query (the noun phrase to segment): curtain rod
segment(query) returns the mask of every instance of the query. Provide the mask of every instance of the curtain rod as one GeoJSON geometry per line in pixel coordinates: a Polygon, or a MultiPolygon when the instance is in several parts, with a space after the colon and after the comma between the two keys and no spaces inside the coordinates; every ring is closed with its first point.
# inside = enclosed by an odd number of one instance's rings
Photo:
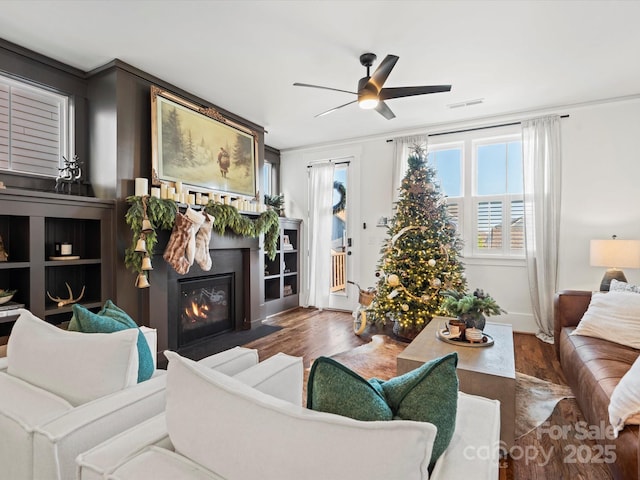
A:
{"type": "MultiPolygon", "coordinates": [[[[463,133],[480,130],[495,128],[510,126],[518,125],[523,123],[519,121],[515,122],[501,124],[470,128],[444,132],[440,132],[431,134],[427,134],[428,137],[444,135],[451,134],[463,133]]],[[[561,119],[570,117],[569,113],[560,116],[561,119]]],[[[394,141],[394,139],[387,139],[386,142],[388,143],[394,141]]]]}
{"type": "Polygon", "coordinates": [[[311,168],[315,165],[319,165],[327,163],[333,163],[336,165],[346,164],[350,164],[350,161],[345,161],[337,162],[330,161],[326,162],[318,162],[314,164],[307,165],[307,168],[311,168]]]}

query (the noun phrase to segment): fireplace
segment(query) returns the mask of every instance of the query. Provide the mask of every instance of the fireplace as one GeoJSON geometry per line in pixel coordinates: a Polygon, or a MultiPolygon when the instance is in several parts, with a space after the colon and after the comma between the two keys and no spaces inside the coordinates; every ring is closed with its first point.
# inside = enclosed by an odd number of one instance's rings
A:
{"type": "Polygon", "coordinates": [[[257,273],[264,269],[263,256],[258,239],[227,234],[220,236],[213,232],[210,244],[212,267],[210,271],[203,271],[195,262],[185,275],[180,275],[161,257],[170,236],[168,232],[160,232],[157,247],[152,258],[153,270],[150,275],[150,286],[148,290],[149,326],[157,329],[159,352],[168,349],[185,354],[204,345],[221,342],[231,333],[252,328],[254,324],[259,325],[264,316],[260,300],[263,296],[261,276],[257,273]],[[204,309],[210,313],[205,316],[204,309]]]}
{"type": "Polygon", "coordinates": [[[180,292],[178,332],[178,347],[182,348],[206,338],[233,330],[235,326],[234,278],[236,273],[229,273],[200,278],[186,279],[179,280],[180,292]]]}

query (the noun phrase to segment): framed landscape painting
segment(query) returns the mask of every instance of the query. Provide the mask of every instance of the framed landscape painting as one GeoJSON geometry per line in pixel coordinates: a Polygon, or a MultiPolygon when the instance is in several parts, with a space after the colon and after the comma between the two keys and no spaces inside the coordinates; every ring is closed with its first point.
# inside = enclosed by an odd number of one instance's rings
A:
{"type": "Polygon", "coordinates": [[[257,196],[257,134],[248,128],[225,117],[212,108],[205,108],[194,104],[171,93],[151,86],[152,135],[152,161],[153,183],[157,185],[162,181],[181,182],[196,187],[194,190],[211,190],[251,197],[257,196]]]}

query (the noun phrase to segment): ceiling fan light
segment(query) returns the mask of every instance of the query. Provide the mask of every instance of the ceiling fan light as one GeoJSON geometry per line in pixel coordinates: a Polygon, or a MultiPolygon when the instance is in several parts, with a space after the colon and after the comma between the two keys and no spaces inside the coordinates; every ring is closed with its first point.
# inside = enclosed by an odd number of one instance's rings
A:
{"type": "Polygon", "coordinates": [[[368,98],[360,100],[359,103],[360,108],[365,109],[372,109],[376,108],[379,102],[378,98],[373,97],[375,98],[368,98]]]}

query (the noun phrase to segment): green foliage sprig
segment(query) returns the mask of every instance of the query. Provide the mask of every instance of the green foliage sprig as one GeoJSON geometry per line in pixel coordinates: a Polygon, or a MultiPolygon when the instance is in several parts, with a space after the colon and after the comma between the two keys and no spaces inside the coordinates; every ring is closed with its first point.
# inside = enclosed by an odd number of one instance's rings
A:
{"type": "Polygon", "coordinates": [[[442,291],[441,295],[445,297],[442,305],[442,309],[451,316],[456,317],[465,314],[470,314],[474,316],[481,314],[488,316],[506,313],[489,294],[485,294],[482,290],[476,289],[472,294],[450,290],[442,291]]]}
{"type": "Polygon", "coordinates": [[[272,207],[279,215],[283,215],[284,203],[284,194],[275,195],[271,195],[265,194],[264,197],[264,201],[265,205],[272,207]]]}
{"type": "MultiPolygon", "coordinates": [[[[141,197],[130,196],[125,200],[131,205],[125,216],[125,221],[132,231],[132,241],[130,245],[125,251],[125,267],[138,273],[142,273],[141,266],[142,256],[135,250],[136,244],[141,235],[142,222],[144,218],[144,211],[141,197]]],[[[155,197],[147,197],[147,216],[155,229],[169,230],[173,228],[177,211],[177,205],[173,200],[159,199],[155,197]]],[[[157,242],[157,233],[154,231],[149,233],[145,234],[146,248],[148,252],[152,252],[157,242]]]]}
{"type": "Polygon", "coordinates": [[[210,201],[205,207],[204,211],[214,217],[213,230],[222,236],[227,228],[240,236],[256,237],[264,233],[265,237],[264,242],[264,249],[270,260],[275,258],[279,233],[279,217],[275,210],[269,210],[260,214],[257,218],[253,219],[247,216],[241,215],[235,207],[210,201]]]}
{"type": "MultiPolygon", "coordinates": [[[[279,218],[277,212],[270,210],[262,213],[254,219],[241,215],[235,207],[221,204],[211,201],[204,207],[204,211],[214,217],[213,230],[222,236],[228,228],[237,235],[255,237],[264,234],[264,246],[265,252],[271,260],[275,258],[279,233],[279,218]]],[[[131,196],[126,199],[130,206],[125,216],[125,221],[132,231],[132,241],[125,251],[125,267],[137,273],[142,273],[141,267],[142,255],[135,251],[136,243],[140,237],[144,212],[141,197],[131,196]]],[[[147,197],[147,216],[155,229],[169,230],[173,228],[178,210],[176,202],[172,200],[147,197]]],[[[152,253],[157,241],[157,235],[155,231],[145,234],[147,252],[152,253]]]]}

